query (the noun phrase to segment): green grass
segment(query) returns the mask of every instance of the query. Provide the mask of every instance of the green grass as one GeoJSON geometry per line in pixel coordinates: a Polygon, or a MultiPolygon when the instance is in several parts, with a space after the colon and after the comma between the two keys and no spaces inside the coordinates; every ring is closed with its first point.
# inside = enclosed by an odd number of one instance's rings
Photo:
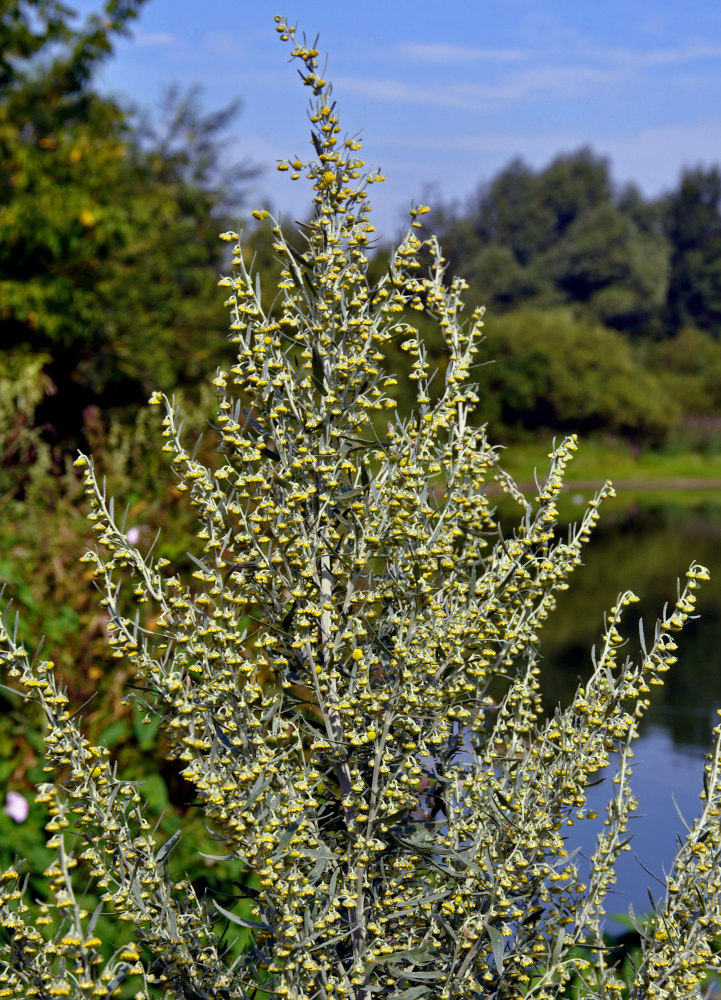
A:
{"type": "MultiPolygon", "coordinates": [[[[683,480],[721,480],[721,453],[711,454],[696,452],[671,452],[647,449],[634,451],[626,442],[607,442],[595,439],[580,442],[579,449],[567,470],[566,481],[570,488],[575,483],[601,483],[610,478],[616,484],[626,483],[633,489],[649,484],[663,483],[665,488],[674,490],[684,486],[683,480]]],[[[533,483],[535,468],[541,480],[545,476],[551,444],[551,439],[510,445],[502,453],[502,464],[518,481],[526,484],[533,483]]]]}
{"type": "MultiPolygon", "coordinates": [[[[579,442],[579,449],[567,469],[564,490],[558,500],[559,514],[562,522],[572,522],[579,519],[587,503],[606,479],[610,479],[616,488],[617,498],[604,506],[603,519],[623,517],[634,507],[701,507],[718,502],[721,489],[701,485],[713,481],[721,484],[721,454],[706,454],[694,452],[635,451],[625,442],[610,442],[592,439],[579,442]]],[[[528,500],[535,496],[534,469],[541,483],[545,477],[552,441],[550,435],[547,440],[534,440],[510,445],[501,452],[501,464],[521,485],[528,500]]],[[[498,514],[514,523],[517,509],[511,500],[498,498],[498,514]]]]}

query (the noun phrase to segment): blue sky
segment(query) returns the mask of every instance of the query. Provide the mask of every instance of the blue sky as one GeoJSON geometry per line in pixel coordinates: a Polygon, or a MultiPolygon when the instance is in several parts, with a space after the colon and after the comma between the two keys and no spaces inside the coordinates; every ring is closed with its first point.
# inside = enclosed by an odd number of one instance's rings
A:
{"type": "MultiPolygon", "coordinates": [[[[259,0],[149,0],[129,39],[121,41],[102,75],[102,85],[152,107],[168,82],[202,85],[206,109],[216,108],[238,97],[243,102],[228,151],[267,168],[255,184],[252,207],[266,200],[283,214],[306,215],[308,187],[274,171],[275,161],[286,156],[308,157],[307,93],[274,30],[273,15],[281,12],[312,37],[320,33],[319,49],[329,54],[327,77],[332,81],[345,131],[361,131],[367,163],[382,168],[388,180],[372,190],[378,235],[397,236],[411,201],[463,200],[516,155],[538,168],[557,154],[588,144],[609,158],[617,182],[634,181],[651,196],[673,187],[683,166],[721,162],[721,4],[707,0],[310,0],[287,0],[282,8],[259,0]]],[[[98,9],[94,0],[68,0],[80,12],[98,9]]]]}

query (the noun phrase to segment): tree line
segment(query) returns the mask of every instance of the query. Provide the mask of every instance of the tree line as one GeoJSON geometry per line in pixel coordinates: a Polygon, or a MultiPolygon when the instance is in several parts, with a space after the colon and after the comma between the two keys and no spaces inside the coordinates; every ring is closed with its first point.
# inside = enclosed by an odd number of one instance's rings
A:
{"type": "Polygon", "coordinates": [[[453,269],[462,273],[492,311],[499,312],[532,304],[547,307],[571,303],[590,319],[635,338],[664,339],[691,325],[717,339],[721,334],[721,174],[718,166],[686,168],[674,190],[660,197],[647,199],[633,183],[619,188],[612,182],[609,161],[588,148],[558,156],[544,169],[536,171],[517,158],[486,183],[463,208],[444,208],[439,215],[444,249],[453,269]]]}
{"type": "Polygon", "coordinates": [[[721,171],[717,165],[687,168],[671,192],[647,199],[635,185],[615,186],[607,159],[585,148],[556,157],[545,169],[535,170],[516,158],[462,206],[443,206],[436,221],[451,272],[463,274],[470,284],[471,299],[488,307],[489,356],[498,360],[484,375],[489,401],[486,413],[517,427],[552,426],[619,431],[655,441],[663,440],[681,423],[713,420],[721,411],[721,171]]]}
{"type": "MultiPolygon", "coordinates": [[[[91,409],[134,412],[153,390],[196,386],[224,357],[224,314],[210,275],[228,269],[218,232],[237,225],[254,168],[245,162],[228,166],[224,150],[237,105],[207,113],[196,93],[172,88],[153,117],[97,90],[97,71],[147,0],[108,0],[103,12],[76,28],[59,0],[28,0],[3,7],[0,52],[0,418],[0,449],[5,465],[16,462],[28,423],[67,450],[80,444],[91,409]]],[[[714,421],[721,408],[721,175],[718,166],[688,168],[672,191],[660,198],[646,198],[635,185],[615,186],[607,160],[586,148],[559,156],[541,171],[514,159],[461,206],[440,205],[431,216],[452,273],[468,279],[470,303],[487,305],[487,362],[479,371],[482,390],[479,417],[511,435],[542,427],[620,433],[651,443],[664,443],[683,422],[714,421]]],[[[247,234],[248,255],[256,254],[270,287],[278,267],[267,228],[247,234]]],[[[446,363],[428,325],[428,349],[440,370],[446,363]]],[[[372,267],[382,274],[386,251],[378,245],[372,267]]]]}

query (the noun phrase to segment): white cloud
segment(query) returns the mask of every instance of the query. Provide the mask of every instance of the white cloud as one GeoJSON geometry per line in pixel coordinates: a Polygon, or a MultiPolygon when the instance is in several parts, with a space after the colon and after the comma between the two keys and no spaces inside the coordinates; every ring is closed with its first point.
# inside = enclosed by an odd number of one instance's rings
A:
{"type": "Polygon", "coordinates": [[[586,64],[573,65],[539,65],[509,76],[503,82],[489,88],[497,99],[511,100],[524,99],[535,95],[548,94],[576,97],[583,91],[614,85],[626,76],[615,67],[596,67],[586,64]]]}
{"type": "Polygon", "coordinates": [[[247,48],[243,41],[231,34],[224,32],[206,32],[200,44],[200,50],[206,55],[211,55],[215,57],[236,58],[247,54],[247,48]]]}
{"type": "Polygon", "coordinates": [[[670,49],[633,50],[621,48],[610,48],[596,49],[592,46],[585,47],[581,54],[587,58],[627,67],[635,70],[640,69],[689,63],[721,57],[721,45],[694,43],[670,49]]]}
{"type": "Polygon", "coordinates": [[[414,103],[452,107],[467,107],[474,106],[470,95],[462,93],[470,88],[457,84],[446,86],[420,86],[413,82],[390,78],[380,79],[376,77],[336,76],[334,81],[336,90],[351,92],[387,103],[414,103]]]}
{"type": "Polygon", "coordinates": [[[427,82],[417,86],[412,80],[351,77],[340,77],[337,82],[350,90],[380,101],[427,104],[484,111],[496,107],[501,103],[551,95],[574,97],[605,87],[623,84],[643,76],[645,71],[657,68],[686,65],[721,58],[721,45],[701,42],[685,43],[675,48],[642,50],[617,47],[598,47],[578,38],[562,50],[491,49],[445,43],[404,43],[397,48],[400,53],[415,61],[452,67],[461,63],[525,64],[517,68],[510,66],[501,77],[492,82],[477,83],[451,82],[435,85],[427,82]]]}
{"type": "Polygon", "coordinates": [[[616,68],[599,68],[587,65],[533,67],[511,74],[494,83],[458,83],[447,82],[419,85],[411,81],[389,78],[346,76],[336,77],[337,87],[386,103],[409,103],[465,109],[481,112],[492,110],[504,102],[523,100],[536,96],[556,95],[576,97],[583,92],[613,85],[621,81],[627,74],[616,68]]]}
{"type": "Polygon", "coordinates": [[[180,44],[180,38],[167,32],[162,32],[146,33],[138,32],[133,34],[133,42],[142,47],[161,47],[174,46],[180,44]]]}
{"type": "MultiPolygon", "coordinates": [[[[551,132],[534,135],[512,132],[483,132],[476,134],[439,135],[434,138],[433,151],[425,163],[429,176],[435,172],[442,177],[441,168],[451,160],[455,163],[454,175],[466,190],[483,179],[488,179],[515,156],[521,156],[535,168],[543,167],[559,154],[567,153],[589,145],[599,154],[610,158],[613,178],[622,183],[632,179],[649,196],[654,196],[674,186],[683,168],[718,163],[721,146],[721,119],[700,121],[695,123],[644,128],[629,134],[592,135],[580,132],[551,132]]],[[[416,149],[428,150],[428,136],[387,137],[382,143],[402,162],[404,148],[409,151],[408,162],[417,161],[416,149]]]]}
{"type": "Polygon", "coordinates": [[[403,43],[396,48],[400,55],[417,61],[437,63],[456,63],[460,61],[468,62],[472,61],[515,62],[529,58],[530,53],[517,49],[493,49],[459,45],[448,43],[403,43]]]}
{"type": "MultiPolygon", "coordinates": [[[[396,238],[407,219],[407,209],[412,200],[433,204],[456,199],[463,203],[482,181],[488,181],[515,156],[520,156],[536,170],[545,167],[554,157],[590,145],[597,154],[609,157],[613,179],[620,184],[633,180],[650,198],[676,186],[682,168],[717,163],[721,140],[721,119],[640,129],[626,134],[594,135],[593,131],[555,130],[532,135],[516,130],[445,133],[439,129],[430,145],[428,135],[375,134],[371,161],[382,165],[388,181],[371,191],[375,223],[381,236],[396,238]],[[437,182],[435,195],[426,190],[427,182],[437,182]]],[[[257,133],[236,141],[230,153],[239,157],[245,155],[269,168],[253,183],[247,206],[258,207],[268,200],[275,211],[280,207],[283,220],[303,219],[309,214],[311,193],[308,181],[289,182],[288,173],[278,174],[273,168],[275,161],[288,153],[286,144],[278,144],[257,133]]]]}
{"type": "Polygon", "coordinates": [[[417,62],[455,65],[461,62],[509,63],[536,62],[542,67],[544,63],[558,67],[569,57],[595,63],[629,67],[637,70],[643,68],[674,65],[721,58],[721,45],[697,41],[683,44],[675,48],[630,49],[618,46],[600,47],[577,36],[572,40],[565,43],[562,50],[556,47],[543,49],[498,49],[441,42],[424,43],[420,42],[402,43],[396,47],[396,52],[401,56],[417,62]]]}

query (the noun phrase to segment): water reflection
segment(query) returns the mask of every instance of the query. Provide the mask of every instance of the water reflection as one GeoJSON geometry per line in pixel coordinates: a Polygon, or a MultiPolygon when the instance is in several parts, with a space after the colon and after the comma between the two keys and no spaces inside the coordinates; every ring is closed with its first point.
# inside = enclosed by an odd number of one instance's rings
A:
{"type": "MultiPolygon", "coordinates": [[[[577,570],[569,590],[559,596],[558,608],[544,628],[542,650],[544,706],[551,713],[559,703],[567,705],[580,681],[585,681],[591,671],[591,647],[599,642],[605,614],[622,590],[630,588],[642,599],[629,608],[625,626],[629,656],[638,651],[638,620],[643,619],[646,637],[652,637],[655,622],[665,602],[676,600],[678,578],[682,578],[693,559],[709,567],[712,579],[698,593],[699,618],[689,624],[678,639],[677,662],[665,676],[665,686],[652,688],[652,704],[641,726],[641,735],[635,746],[632,787],[639,801],[639,814],[629,828],[634,835],[631,851],[620,858],[615,896],[608,898],[607,912],[625,913],[630,902],[638,914],[649,909],[649,890],[655,899],[663,892],[659,881],[672,863],[677,837],[685,831],[679,810],[689,824],[698,812],[704,756],[710,749],[712,728],[719,720],[714,711],[721,706],[721,507],[718,503],[690,508],[679,506],[639,506],[618,517],[607,511],[585,552],[584,565],[577,570]]],[[[593,806],[602,814],[611,791],[608,780],[590,791],[593,806]]],[[[592,852],[596,832],[584,823],[574,833],[585,854],[592,852]]]]}
{"type": "Polygon", "coordinates": [[[566,703],[580,680],[585,680],[591,671],[590,647],[599,642],[605,611],[615,603],[619,592],[629,587],[640,597],[640,603],[629,607],[623,628],[633,655],[638,648],[638,621],[643,620],[646,637],[652,636],[655,622],[665,603],[676,599],[678,578],[682,580],[692,559],[709,566],[712,579],[697,592],[699,619],[689,623],[679,639],[678,662],[665,676],[665,685],[653,692],[652,706],[642,727],[659,726],[670,732],[674,745],[700,753],[707,751],[710,731],[708,721],[714,708],[721,704],[721,505],[698,508],[668,507],[634,508],[623,517],[605,516],[585,550],[584,563],[573,576],[570,589],[559,596],[558,607],[543,631],[543,661],[546,708],[552,711],[557,702],[566,703]]]}

